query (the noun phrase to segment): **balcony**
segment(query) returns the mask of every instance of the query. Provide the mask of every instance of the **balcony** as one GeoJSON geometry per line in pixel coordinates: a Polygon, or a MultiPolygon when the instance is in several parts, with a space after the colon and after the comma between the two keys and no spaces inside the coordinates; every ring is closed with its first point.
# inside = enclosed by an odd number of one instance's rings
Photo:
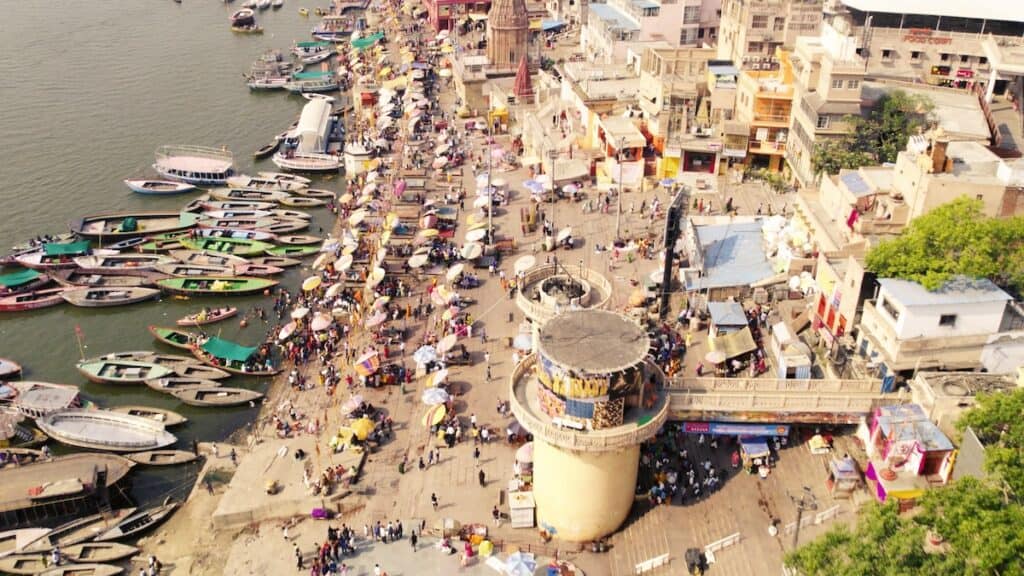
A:
{"type": "Polygon", "coordinates": [[[790,114],[786,113],[761,113],[755,112],[751,124],[764,126],[785,128],[789,126],[790,122],[790,114]]]}
{"type": "Polygon", "coordinates": [[[761,141],[754,139],[750,139],[748,143],[748,151],[755,154],[784,155],[786,150],[786,142],[770,141],[761,141]]]}

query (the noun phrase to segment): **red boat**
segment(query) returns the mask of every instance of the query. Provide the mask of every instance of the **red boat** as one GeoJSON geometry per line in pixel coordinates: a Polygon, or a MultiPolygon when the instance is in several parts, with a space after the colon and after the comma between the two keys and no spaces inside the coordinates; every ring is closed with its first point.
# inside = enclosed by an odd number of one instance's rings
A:
{"type": "Polygon", "coordinates": [[[62,293],[68,288],[62,287],[57,287],[33,291],[0,298],[0,312],[12,312],[30,310],[52,306],[63,302],[62,293]]]}

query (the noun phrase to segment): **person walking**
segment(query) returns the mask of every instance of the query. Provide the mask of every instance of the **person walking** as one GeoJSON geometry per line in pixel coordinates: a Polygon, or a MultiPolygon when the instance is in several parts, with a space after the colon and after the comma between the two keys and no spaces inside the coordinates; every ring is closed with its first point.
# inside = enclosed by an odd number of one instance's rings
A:
{"type": "Polygon", "coordinates": [[[299,548],[298,544],[293,543],[294,549],[294,554],[296,558],[296,563],[297,569],[301,570],[304,569],[304,561],[302,553],[299,548]]]}
{"type": "Polygon", "coordinates": [[[479,483],[481,487],[485,487],[486,485],[485,472],[481,469],[478,473],[478,477],[479,483]]]}
{"type": "Polygon", "coordinates": [[[432,506],[435,511],[438,509],[438,499],[436,495],[436,493],[432,493],[431,496],[431,500],[432,506]]]}
{"type": "Polygon", "coordinates": [[[479,462],[480,452],[479,446],[475,446],[473,451],[473,455],[475,463],[475,465],[479,466],[479,462]]]}
{"type": "Polygon", "coordinates": [[[410,538],[411,545],[413,553],[417,551],[417,547],[418,537],[414,529],[411,533],[410,538]]]}
{"type": "Polygon", "coordinates": [[[500,512],[496,504],[492,510],[492,517],[494,521],[495,527],[500,527],[501,523],[501,519],[500,512]]]}

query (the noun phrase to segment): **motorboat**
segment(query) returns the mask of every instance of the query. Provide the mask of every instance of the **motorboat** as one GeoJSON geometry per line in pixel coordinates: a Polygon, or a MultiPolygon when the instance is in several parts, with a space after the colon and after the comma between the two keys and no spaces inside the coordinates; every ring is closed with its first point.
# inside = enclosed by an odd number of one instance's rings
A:
{"type": "Polygon", "coordinates": [[[293,94],[321,93],[336,91],[340,89],[340,84],[336,79],[330,78],[324,78],[326,79],[290,80],[284,88],[293,94]]]}
{"type": "Polygon", "coordinates": [[[286,76],[273,76],[265,74],[253,74],[248,77],[247,86],[252,90],[265,90],[286,89],[290,82],[290,78],[286,76]]]}
{"type": "Polygon", "coordinates": [[[87,270],[122,271],[140,271],[152,269],[157,265],[174,262],[173,258],[165,255],[153,254],[118,254],[106,256],[79,256],[72,259],[79,268],[87,270]]]}
{"type": "Polygon", "coordinates": [[[248,176],[249,175],[240,175],[231,177],[227,181],[228,187],[232,188],[255,189],[274,191],[297,192],[307,188],[307,184],[295,181],[286,181],[278,179],[248,176]]]}
{"type": "Polygon", "coordinates": [[[157,289],[141,287],[121,287],[105,288],[83,287],[66,289],[60,296],[67,302],[75,306],[93,308],[126,305],[137,303],[157,298],[161,292],[157,289]]]}
{"type": "Polygon", "coordinates": [[[149,362],[144,362],[125,360],[92,360],[77,362],[76,367],[85,377],[94,382],[110,384],[138,384],[147,380],[172,376],[174,372],[172,368],[149,362]]]}
{"type": "Polygon", "coordinates": [[[287,170],[292,170],[300,172],[337,172],[342,167],[343,163],[341,157],[333,154],[315,153],[283,153],[279,152],[273,156],[272,160],[279,168],[287,170]]]}
{"type": "Polygon", "coordinates": [[[230,16],[229,20],[232,27],[239,26],[255,25],[255,13],[253,9],[256,6],[250,6],[250,4],[255,5],[258,0],[250,0],[242,4],[243,8],[236,11],[230,16]]]}
{"type": "Polygon", "coordinates": [[[191,191],[196,190],[196,186],[187,183],[161,180],[126,179],[124,182],[129,189],[136,193],[150,195],[167,195],[178,194],[191,191]]]}
{"type": "Polygon", "coordinates": [[[18,363],[12,360],[0,358],[0,380],[9,380],[18,377],[22,371],[22,366],[18,363]]]}
{"type": "Polygon", "coordinates": [[[124,239],[187,230],[193,226],[198,218],[195,214],[174,212],[118,212],[86,216],[70,223],[71,230],[83,238],[100,241],[118,241],[124,239]]]}
{"type": "Polygon", "coordinates": [[[198,457],[196,453],[180,450],[152,450],[150,451],[140,452],[126,455],[126,457],[136,463],[141,465],[154,466],[164,466],[188,463],[196,460],[198,457]]]}
{"type": "Polygon", "coordinates": [[[314,41],[305,41],[303,42],[296,42],[291,49],[292,54],[300,58],[299,59],[323,52],[332,53],[334,52],[333,46],[330,42],[314,41]]]}
{"type": "Polygon", "coordinates": [[[5,384],[17,391],[12,404],[19,413],[28,418],[39,418],[55,412],[82,407],[83,406],[78,387],[71,385],[29,381],[18,381],[5,384]]]}
{"type": "Polygon", "coordinates": [[[70,410],[50,414],[36,420],[37,426],[55,440],[68,445],[90,449],[119,452],[134,452],[158,449],[172,444],[177,441],[176,437],[165,430],[164,425],[150,419],[104,410],[70,410]]]}
{"type": "Polygon", "coordinates": [[[340,15],[325,15],[319,24],[313,28],[312,33],[313,37],[319,40],[331,42],[345,41],[352,35],[354,28],[352,18],[340,15]]]}
{"type": "Polygon", "coordinates": [[[233,173],[233,156],[227,149],[187,145],[168,145],[160,148],[156,151],[156,160],[153,167],[162,177],[200,186],[222,186],[233,173]]]}
{"type": "Polygon", "coordinates": [[[258,9],[262,11],[271,8],[272,4],[272,0],[259,0],[257,6],[258,9]]]}
{"type": "Polygon", "coordinates": [[[287,173],[265,171],[261,171],[256,174],[261,178],[271,180],[286,182],[292,182],[308,186],[312,184],[312,180],[298,175],[287,173]]]}

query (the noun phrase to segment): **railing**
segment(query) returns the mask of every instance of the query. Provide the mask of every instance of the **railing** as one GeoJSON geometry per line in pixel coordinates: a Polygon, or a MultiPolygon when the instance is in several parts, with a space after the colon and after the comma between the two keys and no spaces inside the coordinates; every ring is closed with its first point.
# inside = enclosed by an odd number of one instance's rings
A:
{"type": "MultiPolygon", "coordinates": [[[[647,422],[633,426],[628,423],[611,429],[595,430],[581,432],[566,430],[555,425],[546,418],[536,415],[528,405],[526,391],[530,378],[528,373],[533,367],[536,361],[536,356],[531,354],[516,366],[510,378],[510,406],[513,414],[521,425],[535,436],[550,444],[566,449],[587,452],[604,452],[637,445],[654,436],[668,419],[669,402],[662,400],[660,408],[647,422]]],[[[655,374],[660,375],[660,371],[652,364],[648,364],[649,369],[653,368],[655,374]]]]}
{"type": "Polygon", "coordinates": [[[670,409],[673,413],[702,411],[757,412],[777,412],[862,413],[866,414],[879,404],[900,401],[896,396],[888,397],[882,394],[852,394],[820,393],[809,395],[782,394],[778,393],[752,394],[706,392],[695,392],[680,390],[671,390],[669,400],[670,409]]]}
{"type": "Polygon", "coordinates": [[[757,153],[780,154],[785,154],[786,142],[770,141],[764,141],[764,142],[754,139],[750,139],[748,151],[757,153]]]}
{"type": "Polygon", "coordinates": [[[881,382],[867,379],[846,380],[828,379],[792,379],[746,378],[688,377],[676,377],[668,380],[666,387],[671,390],[686,390],[694,392],[758,392],[811,393],[878,393],[881,382]]]}
{"type": "MultiPolygon", "coordinates": [[[[586,305],[588,309],[605,309],[612,295],[612,286],[604,276],[590,269],[578,265],[548,264],[535,267],[526,272],[523,278],[522,287],[533,286],[552,276],[565,272],[590,284],[592,295],[596,287],[598,302],[586,305]]],[[[545,323],[557,314],[553,308],[532,300],[524,294],[524,289],[519,289],[516,295],[516,304],[531,321],[545,323]]]]}

